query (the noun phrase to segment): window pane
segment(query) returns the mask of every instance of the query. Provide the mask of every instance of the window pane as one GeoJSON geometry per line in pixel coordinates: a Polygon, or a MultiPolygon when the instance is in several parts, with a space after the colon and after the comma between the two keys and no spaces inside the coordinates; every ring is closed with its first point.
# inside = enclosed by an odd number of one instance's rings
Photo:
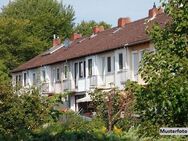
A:
{"type": "Polygon", "coordinates": [[[37,84],[36,83],[36,76],[34,72],[33,74],[33,85],[37,84]]]}
{"type": "Polygon", "coordinates": [[[86,62],[84,61],[83,69],[84,73],[84,78],[86,75],[86,62]]]}
{"type": "Polygon", "coordinates": [[[27,77],[26,79],[27,75],[28,74],[24,73],[24,86],[26,86],[26,81],[27,77]]]}
{"type": "Polygon", "coordinates": [[[119,55],[119,69],[123,69],[123,54],[121,52],[119,55]]]}
{"type": "Polygon", "coordinates": [[[88,62],[88,76],[92,76],[92,59],[89,59],[88,62]]]}
{"type": "Polygon", "coordinates": [[[18,84],[18,75],[16,75],[16,84],[18,84]]]}
{"type": "Polygon", "coordinates": [[[46,74],[44,69],[42,72],[42,75],[43,81],[46,81],[46,74]]]}
{"type": "Polygon", "coordinates": [[[111,57],[108,57],[107,60],[107,71],[110,72],[111,72],[111,57]]]}
{"type": "Polygon", "coordinates": [[[67,78],[68,78],[68,66],[66,64],[64,67],[64,77],[67,78]]]}
{"type": "Polygon", "coordinates": [[[79,62],[79,77],[82,78],[83,76],[84,71],[83,70],[83,62],[79,62]]]}
{"type": "Polygon", "coordinates": [[[56,80],[60,80],[60,73],[59,68],[57,68],[56,73],[56,80]]]}

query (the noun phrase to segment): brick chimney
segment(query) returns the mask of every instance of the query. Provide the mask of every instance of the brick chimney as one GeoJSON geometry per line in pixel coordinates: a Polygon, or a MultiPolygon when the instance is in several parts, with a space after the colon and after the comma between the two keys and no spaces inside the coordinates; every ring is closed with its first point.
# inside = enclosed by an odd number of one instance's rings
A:
{"type": "Polygon", "coordinates": [[[53,42],[53,46],[57,46],[61,44],[61,41],[58,35],[57,38],[55,34],[54,35],[53,42]]]}
{"type": "Polygon", "coordinates": [[[100,32],[104,31],[104,27],[102,26],[97,26],[93,27],[93,33],[96,34],[100,32]]]}
{"type": "Polygon", "coordinates": [[[118,27],[122,27],[131,22],[131,19],[128,17],[124,18],[119,18],[118,21],[118,27]]]}
{"type": "Polygon", "coordinates": [[[73,33],[71,37],[71,39],[72,41],[78,39],[82,37],[81,34],[75,33],[73,33]]]}
{"type": "Polygon", "coordinates": [[[163,13],[163,9],[161,7],[157,8],[156,7],[155,3],[154,2],[153,8],[149,10],[149,15],[148,15],[150,18],[162,13],[163,13]]]}
{"type": "Polygon", "coordinates": [[[104,31],[104,26],[100,25],[102,26],[99,26],[100,32],[103,31],[104,31]]]}
{"type": "Polygon", "coordinates": [[[100,28],[98,26],[94,26],[96,27],[93,27],[93,33],[96,34],[99,32],[100,32],[100,28]]]}

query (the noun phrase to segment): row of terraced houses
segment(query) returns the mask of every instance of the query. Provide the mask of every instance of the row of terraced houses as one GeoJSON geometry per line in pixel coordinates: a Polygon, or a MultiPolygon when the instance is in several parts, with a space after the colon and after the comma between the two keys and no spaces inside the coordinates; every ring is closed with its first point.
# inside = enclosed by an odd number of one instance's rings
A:
{"type": "Polygon", "coordinates": [[[67,39],[61,43],[59,38],[54,35],[53,46],[48,50],[16,68],[12,72],[13,86],[18,83],[27,88],[33,86],[41,87],[41,93],[50,95],[67,91],[71,93],[68,99],[68,107],[75,111],[79,111],[80,108],[84,108],[84,103],[90,101],[89,92],[95,88],[108,89],[113,85],[114,85],[120,89],[123,89],[127,80],[137,81],[140,83],[144,83],[138,73],[139,63],[145,50],[150,51],[154,51],[153,45],[150,39],[146,33],[146,28],[150,28],[152,24],[156,22],[162,26],[163,26],[168,22],[168,18],[161,8],[156,8],[155,6],[149,10],[147,17],[133,22],[130,18],[119,18],[118,21],[117,27],[106,30],[102,27],[94,27],[92,36],[87,37],[83,37],[79,34],[75,33],[72,35],[71,39],[67,39]]]}

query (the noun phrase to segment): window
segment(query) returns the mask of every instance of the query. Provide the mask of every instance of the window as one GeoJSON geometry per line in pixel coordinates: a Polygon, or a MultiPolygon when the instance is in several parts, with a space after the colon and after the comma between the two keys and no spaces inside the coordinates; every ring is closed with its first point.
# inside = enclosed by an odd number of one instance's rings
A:
{"type": "Polygon", "coordinates": [[[119,65],[119,70],[123,69],[123,54],[121,53],[119,53],[119,63],[118,61],[119,65]]]}
{"type": "Polygon", "coordinates": [[[140,52],[140,56],[139,61],[141,61],[143,57],[145,50],[141,50],[140,52]]]}
{"type": "Polygon", "coordinates": [[[84,60],[83,72],[84,70],[84,77],[86,77],[86,62],[84,60]]]}
{"type": "Polygon", "coordinates": [[[84,60],[83,62],[79,62],[79,78],[82,78],[86,76],[86,70],[85,72],[86,64],[84,60]]]}
{"type": "Polygon", "coordinates": [[[33,73],[33,85],[36,85],[36,75],[37,74],[33,73]]]}
{"type": "Polygon", "coordinates": [[[46,81],[46,74],[45,70],[42,70],[42,81],[46,81]]]}
{"type": "Polygon", "coordinates": [[[18,77],[18,80],[21,86],[22,79],[22,76],[20,74],[18,77]]]}
{"type": "Polygon", "coordinates": [[[79,62],[79,78],[83,78],[83,74],[84,72],[83,67],[84,69],[83,62],[79,62]]]}
{"type": "Polygon", "coordinates": [[[18,77],[20,76],[16,75],[16,86],[18,83],[18,77]]]}
{"type": "Polygon", "coordinates": [[[92,76],[92,59],[89,59],[88,62],[88,76],[92,76]]]}
{"type": "Polygon", "coordinates": [[[24,86],[26,86],[27,82],[27,73],[24,73],[24,86]]]}
{"type": "Polygon", "coordinates": [[[56,70],[56,81],[60,81],[60,69],[58,67],[56,70]]]}
{"type": "Polygon", "coordinates": [[[66,64],[64,67],[64,78],[67,79],[68,77],[68,66],[66,64]]]}
{"type": "Polygon", "coordinates": [[[111,72],[111,57],[107,57],[107,72],[111,72]]]}

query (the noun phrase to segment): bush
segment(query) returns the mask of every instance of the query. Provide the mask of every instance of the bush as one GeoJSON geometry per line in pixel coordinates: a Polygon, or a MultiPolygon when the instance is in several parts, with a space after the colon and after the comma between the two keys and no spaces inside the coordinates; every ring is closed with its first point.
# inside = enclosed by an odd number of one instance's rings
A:
{"type": "Polygon", "coordinates": [[[38,91],[33,89],[33,90],[28,91],[21,94],[17,94],[17,92],[12,88],[11,84],[4,84],[0,85],[0,99],[1,97],[0,106],[0,129],[2,136],[3,139],[4,137],[4,140],[8,140],[12,139],[17,140],[25,140],[31,138],[32,131],[38,128],[44,124],[44,123],[48,122],[50,117],[49,115],[48,104],[45,98],[40,96],[39,92],[38,91]]]}

